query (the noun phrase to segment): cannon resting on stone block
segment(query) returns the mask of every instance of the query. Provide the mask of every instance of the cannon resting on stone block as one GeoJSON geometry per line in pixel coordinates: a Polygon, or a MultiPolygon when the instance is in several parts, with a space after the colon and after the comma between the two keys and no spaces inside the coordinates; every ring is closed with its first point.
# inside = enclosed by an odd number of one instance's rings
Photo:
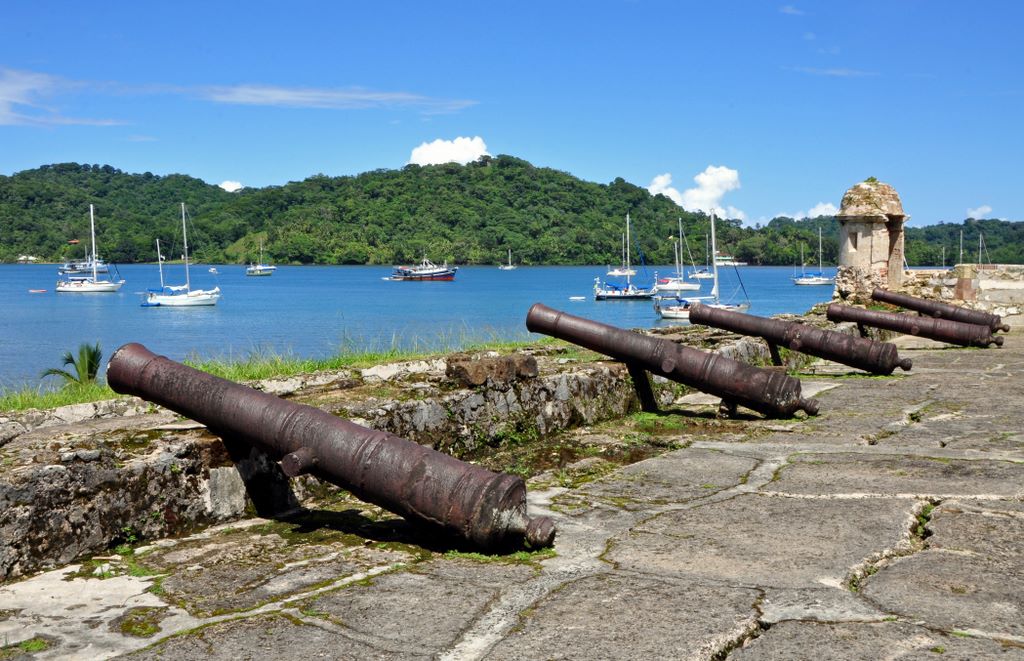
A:
{"type": "Polygon", "coordinates": [[[722,398],[725,407],[732,410],[741,405],[769,416],[792,416],[798,409],[815,416],[818,410],[817,400],[802,397],[800,381],[776,370],[759,368],[713,353],[686,347],[670,341],[625,330],[556,310],[537,302],[529,310],[526,322],[528,330],[553,336],[609,356],[625,363],[633,380],[642,407],[646,410],[656,410],[657,406],[647,374],[652,373],[722,398]]]}
{"type": "Polygon", "coordinates": [[[827,307],[826,315],[829,320],[835,322],[856,322],[864,335],[864,325],[964,346],[988,347],[991,343],[1001,347],[1005,339],[1001,336],[994,336],[991,327],[923,316],[871,310],[832,303],[827,307]]]}
{"type": "Polygon", "coordinates": [[[890,375],[897,366],[906,371],[912,368],[911,359],[900,359],[895,345],[795,322],[770,319],[696,303],[691,308],[689,318],[691,322],[710,326],[744,335],[760,337],[767,342],[773,361],[777,366],[782,364],[778,350],[779,346],[854,367],[875,374],[890,375]]]}
{"type": "Polygon", "coordinates": [[[213,432],[245,440],[279,461],[284,473],[290,477],[307,473],[348,490],[361,499],[380,506],[413,522],[460,537],[483,550],[500,550],[519,547],[541,548],[552,545],[556,530],[550,517],[528,517],[525,484],[520,477],[493,472],[385,432],[366,428],[313,407],[290,402],[177,363],[153,353],[140,344],[132,343],[120,347],[109,360],[107,382],[116,392],[139,396],[204,424],[213,432]]]}
{"type": "Polygon", "coordinates": [[[1003,323],[1000,316],[977,310],[919,298],[882,289],[876,288],[872,291],[871,298],[877,301],[887,303],[918,312],[923,315],[965,323],[987,326],[994,332],[999,331],[1010,332],[1010,326],[1003,323]]]}

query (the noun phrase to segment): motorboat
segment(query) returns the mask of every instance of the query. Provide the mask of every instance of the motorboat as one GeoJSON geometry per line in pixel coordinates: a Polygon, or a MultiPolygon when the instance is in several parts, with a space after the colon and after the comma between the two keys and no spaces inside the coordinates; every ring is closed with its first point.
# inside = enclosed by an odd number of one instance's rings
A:
{"type": "Polygon", "coordinates": [[[453,281],[458,268],[457,266],[449,266],[446,261],[443,265],[435,265],[428,258],[424,257],[418,266],[395,266],[391,276],[386,279],[397,281],[453,281]]]}

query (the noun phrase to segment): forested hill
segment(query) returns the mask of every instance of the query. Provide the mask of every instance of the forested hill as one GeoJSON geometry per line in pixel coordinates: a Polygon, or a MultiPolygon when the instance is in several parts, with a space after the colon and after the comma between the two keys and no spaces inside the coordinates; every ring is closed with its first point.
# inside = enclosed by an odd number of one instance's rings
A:
{"type": "MultiPolygon", "coordinates": [[[[186,203],[192,223],[188,239],[198,259],[209,262],[244,263],[255,259],[262,239],[266,258],[277,263],[330,264],[388,264],[414,262],[423,257],[463,264],[501,263],[510,247],[515,262],[527,264],[618,264],[626,212],[632,217],[633,262],[672,263],[672,237],[678,236],[677,219],[681,217],[695,263],[704,263],[708,217],[684,211],[667,198],[618,179],[609,184],[588,183],[564,172],[537,167],[511,156],[496,156],[463,165],[407,166],[399,170],[379,170],[350,177],[315,176],[285,185],[230,193],[186,175],[128,174],[109,166],[69,164],[52,165],[0,177],[0,260],[9,262],[26,253],[53,262],[80,255],[88,238],[88,204],[95,204],[101,257],[123,263],[155,260],[154,240],[159,237],[172,256],[180,246],[180,202],[186,203]]],[[[802,243],[807,264],[816,263],[817,227],[823,227],[825,264],[836,262],[836,221],[829,216],[810,220],[775,219],[763,228],[742,228],[737,220],[717,222],[720,249],[753,264],[797,264],[802,243]]],[[[948,263],[954,260],[961,229],[966,245],[977,247],[979,228],[984,234],[989,262],[1024,262],[1024,224],[988,220],[908,229],[907,250],[909,263],[938,263],[944,244],[948,263]]]]}

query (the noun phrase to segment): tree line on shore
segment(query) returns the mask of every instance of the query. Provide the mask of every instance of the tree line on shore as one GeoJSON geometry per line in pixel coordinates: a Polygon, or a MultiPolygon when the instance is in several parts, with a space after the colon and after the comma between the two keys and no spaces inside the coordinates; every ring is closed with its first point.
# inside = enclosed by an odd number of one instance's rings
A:
{"type": "MultiPolygon", "coordinates": [[[[513,156],[495,156],[467,164],[413,165],[336,178],[318,174],[299,182],[231,193],[187,175],[129,174],[107,165],[55,164],[0,177],[0,261],[13,262],[19,255],[33,255],[49,262],[83,257],[89,234],[88,204],[95,204],[101,257],[117,263],[155,262],[155,239],[160,238],[166,254],[176,255],[181,246],[179,202],[185,202],[195,229],[189,229],[190,249],[197,260],[213,263],[244,263],[257,260],[262,242],[265,260],[293,264],[397,264],[428,258],[462,264],[503,263],[508,249],[521,265],[618,264],[626,212],[632,220],[633,263],[672,263],[679,218],[693,263],[705,264],[709,217],[684,210],[669,199],[618,178],[609,184],[587,182],[559,170],[537,167],[513,156]]],[[[802,246],[804,263],[817,264],[818,228],[822,228],[824,264],[835,264],[838,251],[838,222],[831,216],[809,219],[775,218],[763,226],[745,227],[736,219],[719,219],[716,225],[720,250],[754,265],[799,265],[802,246]]],[[[910,265],[950,264],[958,260],[961,231],[965,246],[965,261],[977,261],[979,235],[983,235],[982,262],[1024,263],[1024,223],[969,219],[965,222],[906,228],[906,255],[910,265]]],[[[684,262],[691,261],[684,246],[684,262]]]]}

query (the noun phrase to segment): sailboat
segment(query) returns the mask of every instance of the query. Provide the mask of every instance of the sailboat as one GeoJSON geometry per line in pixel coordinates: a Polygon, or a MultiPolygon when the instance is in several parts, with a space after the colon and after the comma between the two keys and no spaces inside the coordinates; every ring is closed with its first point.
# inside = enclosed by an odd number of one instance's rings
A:
{"type": "Polygon", "coordinates": [[[91,275],[82,276],[78,275],[68,276],[64,279],[58,280],[54,290],[59,293],[95,293],[118,292],[126,280],[102,280],[98,277],[100,261],[97,256],[95,233],[94,207],[91,203],[89,208],[90,214],[91,254],[89,261],[91,265],[91,275]]]}
{"type": "MultiPolygon", "coordinates": [[[[715,259],[712,263],[712,273],[713,285],[710,296],[680,298],[654,298],[654,308],[661,318],[670,319],[688,319],[692,304],[698,302],[715,308],[739,311],[749,310],[750,304],[748,300],[738,304],[724,303],[720,300],[719,289],[719,282],[718,263],[715,259]]],[[[712,210],[711,217],[711,254],[716,254],[715,216],[712,210]]],[[[736,274],[739,278],[739,270],[736,274]]]]}
{"type": "Polygon", "coordinates": [[[261,238],[260,243],[260,259],[258,264],[250,264],[246,269],[246,276],[269,276],[273,274],[277,267],[273,265],[268,265],[263,262],[263,244],[261,238]]]}
{"type": "Polygon", "coordinates": [[[654,296],[653,288],[639,288],[631,282],[631,277],[636,272],[630,267],[629,256],[629,237],[630,217],[627,212],[626,219],[624,262],[622,271],[626,278],[625,287],[606,282],[602,284],[598,276],[594,281],[594,300],[632,300],[649,299],[654,296]]]}
{"type": "Polygon", "coordinates": [[[177,286],[165,285],[163,277],[162,266],[163,259],[159,249],[159,240],[157,240],[157,251],[161,285],[160,290],[150,290],[142,304],[145,307],[177,307],[210,306],[216,305],[221,295],[219,286],[210,290],[192,289],[190,283],[189,261],[187,237],[185,204],[181,203],[182,224],[183,232],[183,249],[186,284],[177,286]]]}
{"type": "Polygon", "coordinates": [[[615,277],[623,277],[636,275],[636,271],[630,267],[628,262],[629,240],[629,230],[628,213],[627,215],[627,224],[626,231],[622,236],[622,249],[621,266],[614,269],[609,269],[605,275],[615,277]]]}
{"type": "Polygon", "coordinates": [[[679,218],[679,235],[680,239],[676,239],[673,246],[675,261],[675,275],[665,278],[657,279],[653,289],[656,294],[664,292],[695,291],[700,289],[700,283],[689,283],[684,276],[681,265],[681,251],[680,240],[685,240],[682,228],[681,218],[679,218]]]}
{"type": "Polygon", "coordinates": [[[819,226],[819,244],[818,248],[819,264],[819,270],[815,273],[803,273],[803,254],[801,245],[801,276],[794,277],[793,281],[795,285],[833,285],[835,281],[834,277],[830,277],[825,275],[822,270],[822,242],[821,229],[819,226]]]}
{"type": "Polygon", "coordinates": [[[710,257],[711,253],[708,234],[705,234],[706,246],[707,266],[703,268],[694,269],[689,276],[691,279],[709,279],[713,278],[710,268],[710,257]]]}
{"type": "Polygon", "coordinates": [[[509,247],[508,252],[508,260],[507,264],[499,265],[499,270],[512,270],[516,269],[516,265],[512,265],[511,254],[511,250],[509,247]]]}

